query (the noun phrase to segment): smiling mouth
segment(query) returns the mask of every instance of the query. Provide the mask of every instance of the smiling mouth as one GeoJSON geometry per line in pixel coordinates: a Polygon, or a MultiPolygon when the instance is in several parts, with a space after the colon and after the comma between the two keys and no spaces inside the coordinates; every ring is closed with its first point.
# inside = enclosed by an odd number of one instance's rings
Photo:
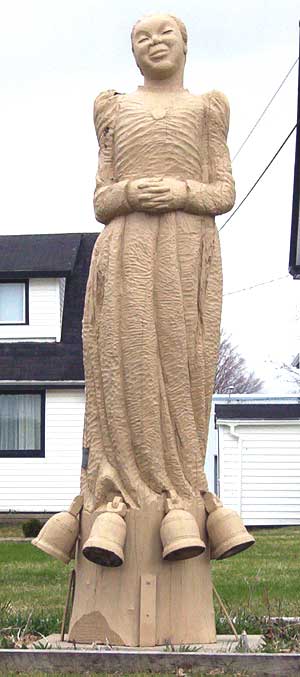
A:
{"type": "Polygon", "coordinates": [[[150,58],[154,60],[158,60],[168,55],[168,50],[164,49],[160,49],[150,53],[150,58]]]}

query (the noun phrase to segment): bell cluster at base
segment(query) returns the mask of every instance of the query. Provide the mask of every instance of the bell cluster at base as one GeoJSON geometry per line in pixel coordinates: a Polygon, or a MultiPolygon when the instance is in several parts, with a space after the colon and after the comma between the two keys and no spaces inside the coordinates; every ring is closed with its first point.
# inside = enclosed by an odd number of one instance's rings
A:
{"type": "MultiPolygon", "coordinates": [[[[97,514],[88,538],[82,549],[84,556],[90,561],[98,565],[109,567],[117,567],[122,565],[124,561],[124,548],[126,537],[126,516],[127,508],[120,497],[115,497],[113,501],[107,504],[107,510],[97,514]]],[[[161,522],[160,533],[162,545],[162,558],[167,561],[179,561],[199,556],[206,550],[206,546],[200,536],[198,524],[194,516],[187,510],[171,506],[161,522]]],[[[32,543],[41,550],[67,564],[75,557],[75,547],[79,535],[80,525],[79,518],[83,503],[82,497],[76,497],[68,511],[55,514],[48,520],[32,543]]],[[[237,554],[253,545],[255,540],[247,530],[238,514],[230,508],[218,507],[207,516],[206,526],[211,559],[221,560],[237,554]]]]}

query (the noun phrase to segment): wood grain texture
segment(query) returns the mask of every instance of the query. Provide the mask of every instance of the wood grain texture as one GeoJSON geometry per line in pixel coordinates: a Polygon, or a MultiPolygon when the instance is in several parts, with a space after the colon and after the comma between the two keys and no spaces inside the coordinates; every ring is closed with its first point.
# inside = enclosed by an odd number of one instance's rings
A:
{"type": "Polygon", "coordinates": [[[147,495],[173,490],[188,498],[208,488],[203,470],[210,408],[218,350],[222,291],[222,278],[219,239],[212,214],[232,200],[233,188],[226,138],[228,123],[228,103],[218,91],[197,98],[184,90],[166,110],[164,119],[155,120],[151,114],[152,99],[140,93],[124,97],[111,92],[101,94],[96,103],[95,121],[100,141],[101,160],[95,196],[96,214],[100,217],[107,201],[111,219],[95,245],[87,289],[83,328],[84,355],[87,396],[85,426],[85,446],[90,448],[89,468],[81,476],[86,505],[90,509],[105,501],[109,492],[120,493],[131,507],[139,507],[147,495]],[[127,181],[139,175],[153,176],[158,174],[187,179],[187,209],[159,215],[130,211],[126,194],[127,181]]]}
{"type": "MultiPolygon", "coordinates": [[[[158,498],[142,509],[130,509],[126,515],[127,535],[124,551],[125,557],[123,565],[113,569],[90,563],[82,554],[82,544],[86,542],[94,518],[86,511],[82,512],[81,533],[81,542],[76,569],[76,585],[73,611],[70,624],[69,638],[78,642],[95,641],[105,644],[107,639],[112,645],[139,646],[140,640],[140,597],[141,577],[150,575],[156,577],[156,645],[162,645],[168,640],[175,644],[214,642],[216,636],[210,572],[209,549],[201,556],[179,562],[170,562],[162,560],[162,547],[159,531],[164,512],[164,498],[158,498]]],[[[207,543],[205,509],[201,500],[194,499],[188,506],[191,513],[195,515],[203,542],[207,543]]]]}
{"type": "Polygon", "coordinates": [[[142,647],[155,646],[156,642],[156,576],[146,574],[141,576],[140,607],[140,632],[139,645],[142,647]]]}
{"type": "Polygon", "coordinates": [[[206,542],[204,502],[208,489],[204,468],[210,410],[218,352],[222,294],[222,275],[219,239],[213,216],[230,210],[235,196],[229,155],[226,143],[229,120],[229,105],[224,95],[215,91],[196,97],[183,88],[186,41],[185,28],[170,15],[153,15],[138,22],[132,34],[134,56],[144,76],[145,85],[131,95],[119,95],[113,89],[100,94],[95,101],[94,120],[99,146],[99,160],[94,201],[96,218],[107,225],[95,244],[87,287],[83,324],[83,339],[86,392],[84,447],[89,449],[88,467],[82,469],[81,490],[85,500],[82,521],[82,544],[88,538],[94,510],[105,510],[106,504],[119,495],[129,508],[126,518],[127,530],[124,564],[116,571],[84,561],[80,550],[77,564],[75,600],[69,636],[78,641],[93,640],[137,647],[140,639],[141,582],[147,574],[156,577],[156,618],[152,625],[156,645],[168,639],[174,643],[214,642],[215,631],[208,547],[203,555],[178,562],[163,561],[159,534],[167,496],[178,497],[197,520],[201,539],[206,542]]]}

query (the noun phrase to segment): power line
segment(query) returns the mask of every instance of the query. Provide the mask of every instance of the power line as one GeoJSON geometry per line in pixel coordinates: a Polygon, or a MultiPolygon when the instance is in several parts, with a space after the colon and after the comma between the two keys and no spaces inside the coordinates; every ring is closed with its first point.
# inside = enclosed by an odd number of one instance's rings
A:
{"type": "Polygon", "coordinates": [[[277,95],[288,78],[290,74],[298,62],[300,58],[297,58],[290,68],[289,70],[280,84],[268,103],[264,109],[254,125],[249,132],[247,136],[237,151],[232,159],[232,163],[235,160],[255,130],[265,114],[271,105],[277,95]]]}
{"type": "Polygon", "coordinates": [[[223,296],[226,296],[235,294],[248,291],[258,287],[270,284],[281,280],[289,278],[289,274],[286,274],[286,275],[279,277],[266,281],[258,283],[254,285],[229,292],[224,293],[223,296]]]}
{"type": "Polygon", "coordinates": [[[256,186],[270,167],[293,133],[297,127],[298,123],[297,122],[276,152],[268,164],[253,185],[245,196],[223,225],[219,229],[219,233],[223,229],[232,218],[237,212],[243,204],[253,191],[256,186]]]}

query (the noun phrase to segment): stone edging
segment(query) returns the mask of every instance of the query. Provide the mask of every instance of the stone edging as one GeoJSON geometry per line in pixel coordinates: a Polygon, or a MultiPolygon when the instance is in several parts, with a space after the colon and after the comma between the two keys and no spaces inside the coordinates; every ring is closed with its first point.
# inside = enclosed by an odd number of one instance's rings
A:
{"type": "Polygon", "coordinates": [[[109,673],[118,672],[162,672],[173,671],[179,668],[193,672],[221,669],[231,672],[244,670],[272,677],[279,676],[289,677],[291,675],[300,676],[300,654],[223,654],[213,654],[165,652],[116,651],[48,650],[0,650],[0,672],[5,673],[11,671],[27,671],[34,674],[34,671],[45,671],[51,674],[60,671],[73,672],[84,674],[89,671],[109,673]]]}

